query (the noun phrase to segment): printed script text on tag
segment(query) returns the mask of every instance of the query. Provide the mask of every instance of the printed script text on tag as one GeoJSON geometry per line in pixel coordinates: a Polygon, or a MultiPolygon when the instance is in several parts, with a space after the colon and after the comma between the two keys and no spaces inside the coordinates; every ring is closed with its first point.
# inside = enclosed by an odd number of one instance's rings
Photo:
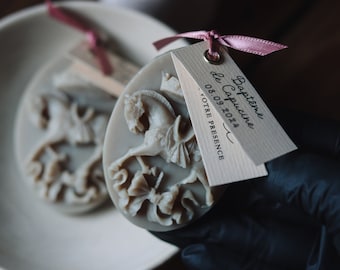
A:
{"type": "MultiPolygon", "coordinates": [[[[254,164],[259,165],[296,149],[296,147],[276,120],[257,92],[227,53],[223,54],[224,59],[223,63],[216,65],[211,64],[204,60],[204,54],[208,45],[204,41],[196,44],[172,51],[172,55],[178,76],[184,92],[194,91],[200,88],[225,124],[235,137],[254,164]],[[181,67],[181,72],[178,72],[178,67],[181,67]]],[[[186,100],[187,103],[192,101],[186,100]]]]}
{"type": "MultiPolygon", "coordinates": [[[[193,83],[188,80],[182,88],[189,88],[194,91],[183,91],[185,99],[192,101],[186,105],[190,114],[196,116],[191,119],[201,153],[210,186],[220,185],[242,180],[268,175],[264,165],[260,165],[256,166],[243,150],[241,146],[235,138],[229,129],[218,115],[216,111],[200,88],[194,85],[188,87],[187,83],[193,83]]],[[[181,67],[177,67],[177,72],[182,73],[181,67]]]]}

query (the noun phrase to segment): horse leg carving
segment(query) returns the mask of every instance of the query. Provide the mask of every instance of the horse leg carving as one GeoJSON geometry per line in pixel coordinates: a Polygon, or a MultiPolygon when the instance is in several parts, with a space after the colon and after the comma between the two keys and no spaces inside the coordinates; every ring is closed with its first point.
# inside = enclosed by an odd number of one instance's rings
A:
{"type": "Polygon", "coordinates": [[[125,161],[134,156],[154,156],[158,154],[159,154],[160,150],[155,144],[151,145],[148,145],[142,144],[134,148],[129,149],[126,154],[121,157],[115,161],[109,166],[109,170],[112,171],[118,171],[125,161]]]}
{"type": "Polygon", "coordinates": [[[207,206],[211,206],[212,205],[214,201],[212,193],[207,181],[205,173],[203,163],[199,161],[197,165],[196,163],[191,170],[188,176],[181,181],[182,186],[183,185],[195,183],[196,181],[200,181],[205,191],[205,202],[207,206]]]}

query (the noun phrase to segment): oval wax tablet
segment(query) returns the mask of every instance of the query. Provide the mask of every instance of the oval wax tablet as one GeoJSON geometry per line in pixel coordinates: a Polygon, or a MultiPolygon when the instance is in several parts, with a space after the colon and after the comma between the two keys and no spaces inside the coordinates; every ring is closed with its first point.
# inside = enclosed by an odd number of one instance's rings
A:
{"type": "Polygon", "coordinates": [[[155,231],[167,231],[181,227],[195,220],[209,211],[223,191],[225,187],[209,187],[202,159],[181,90],[171,58],[170,54],[164,54],[142,69],[130,82],[118,100],[110,119],[104,141],[103,159],[104,173],[109,194],[115,205],[128,220],[140,227],[155,231]]]}
{"type": "Polygon", "coordinates": [[[17,114],[15,133],[15,144],[17,161],[25,181],[43,201],[66,213],[77,213],[90,210],[104,202],[108,197],[102,167],[102,151],[105,132],[110,114],[114,106],[116,99],[100,90],[86,80],[68,70],[70,59],[62,58],[51,62],[36,75],[22,97],[17,114]]]}

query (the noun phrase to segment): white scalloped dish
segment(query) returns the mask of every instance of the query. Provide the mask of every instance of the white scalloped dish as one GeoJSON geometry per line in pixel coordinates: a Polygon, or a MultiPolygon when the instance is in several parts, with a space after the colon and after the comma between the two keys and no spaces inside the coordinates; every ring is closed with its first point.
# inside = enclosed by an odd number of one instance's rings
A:
{"type": "MultiPolygon", "coordinates": [[[[1,58],[0,71],[0,104],[1,142],[0,158],[1,162],[0,201],[0,266],[6,269],[52,269],[150,269],[162,263],[176,252],[177,248],[160,241],[147,232],[131,224],[109,203],[88,213],[74,216],[61,213],[41,202],[24,182],[15,161],[14,146],[14,124],[20,99],[24,91],[38,70],[52,59],[60,57],[82,39],[82,34],[59,23],[47,16],[45,6],[38,6],[7,17],[0,22],[0,54],[1,58]]],[[[145,65],[158,54],[150,43],[156,40],[173,34],[172,30],[152,19],[141,14],[95,3],[83,2],[71,2],[64,5],[79,12],[94,22],[107,32],[117,43],[119,52],[140,66],[145,65]]],[[[173,48],[184,43],[176,43],[173,48]]]]}

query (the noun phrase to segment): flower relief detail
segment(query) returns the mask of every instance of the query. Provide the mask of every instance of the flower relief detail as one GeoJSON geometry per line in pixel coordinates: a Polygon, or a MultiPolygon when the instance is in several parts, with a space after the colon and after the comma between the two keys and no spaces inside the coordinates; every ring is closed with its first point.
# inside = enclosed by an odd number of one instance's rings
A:
{"type": "Polygon", "coordinates": [[[214,201],[212,193],[207,180],[201,156],[190,121],[180,115],[176,115],[175,111],[169,100],[179,102],[184,107],[184,98],[177,78],[163,71],[160,91],[148,90],[139,90],[130,95],[125,95],[124,106],[124,115],[129,131],[144,136],[143,142],[138,146],[131,148],[123,155],[110,164],[108,168],[108,173],[110,180],[110,186],[117,195],[117,206],[127,215],[134,217],[140,215],[146,216],[147,220],[166,226],[187,223],[195,217],[195,208],[203,208],[210,207],[214,201]],[[169,186],[167,182],[166,173],[157,167],[147,164],[147,157],[153,157],[159,155],[165,162],[174,164],[182,168],[187,168],[188,175],[169,186]],[[200,203],[194,190],[187,187],[195,183],[199,185],[205,199],[200,203]],[[130,169],[128,165],[131,161],[136,162],[138,169],[130,169]]]}
{"type": "Polygon", "coordinates": [[[110,110],[114,105],[113,99],[108,95],[104,97],[103,93],[93,94],[101,91],[81,79],[62,73],[54,85],[53,91],[32,95],[27,99],[26,104],[31,122],[37,128],[43,131],[43,136],[28,155],[25,168],[28,176],[42,198],[50,202],[68,205],[86,205],[101,202],[107,197],[107,192],[101,162],[104,137],[110,111],[106,111],[97,109],[100,99],[111,99],[110,110]],[[71,166],[80,155],[82,160],[78,166],[71,166]],[[80,149],[86,149],[91,154],[79,154],[80,149]],[[92,99],[97,95],[97,105],[92,106],[92,99]]]}

